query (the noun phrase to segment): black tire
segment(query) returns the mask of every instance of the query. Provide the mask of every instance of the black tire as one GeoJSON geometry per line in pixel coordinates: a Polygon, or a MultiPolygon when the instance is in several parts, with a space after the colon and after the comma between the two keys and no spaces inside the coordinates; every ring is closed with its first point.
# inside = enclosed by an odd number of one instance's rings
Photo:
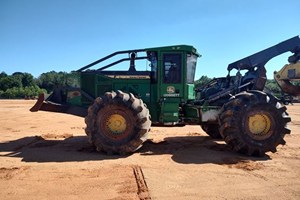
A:
{"type": "Polygon", "coordinates": [[[208,124],[204,123],[206,124],[201,125],[201,127],[211,138],[216,139],[221,139],[222,137],[219,131],[219,125],[217,124],[208,124]]]}
{"type": "Polygon", "coordinates": [[[118,91],[116,92],[107,92],[104,96],[96,98],[94,103],[88,108],[88,114],[85,118],[86,127],[85,131],[91,143],[96,147],[97,151],[103,151],[109,154],[118,154],[123,155],[137,151],[147,139],[151,124],[149,112],[141,99],[136,98],[133,94],[129,94],[118,91]]]}
{"type": "Polygon", "coordinates": [[[233,97],[223,107],[219,117],[220,133],[225,140],[226,143],[235,151],[252,156],[263,156],[267,151],[276,152],[276,147],[280,144],[284,145],[285,143],[284,138],[285,134],[289,134],[290,130],[286,128],[286,124],[291,121],[291,120],[286,111],[286,107],[280,104],[277,99],[273,96],[260,91],[250,91],[248,92],[243,92],[233,97]]]}

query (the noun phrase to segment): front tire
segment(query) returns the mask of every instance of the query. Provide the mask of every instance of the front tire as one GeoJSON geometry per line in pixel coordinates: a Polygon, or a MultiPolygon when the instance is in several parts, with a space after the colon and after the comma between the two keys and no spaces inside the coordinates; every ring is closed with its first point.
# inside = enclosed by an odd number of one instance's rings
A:
{"type": "Polygon", "coordinates": [[[87,125],[85,130],[90,142],[96,147],[97,151],[103,151],[109,154],[118,154],[122,155],[134,152],[142,146],[143,142],[147,140],[148,134],[151,124],[149,112],[141,99],[135,98],[133,94],[129,94],[119,91],[115,92],[107,92],[104,96],[96,98],[94,104],[91,105],[88,110],[88,114],[85,119],[86,125],[87,125]]]}
{"type": "Polygon", "coordinates": [[[284,138],[285,134],[289,134],[290,130],[286,128],[286,124],[291,121],[291,120],[286,111],[286,107],[281,105],[274,96],[265,93],[260,91],[250,91],[241,93],[230,99],[230,101],[223,106],[222,111],[219,117],[220,132],[226,143],[234,150],[238,152],[252,156],[263,156],[267,151],[276,152],[276,147],[280,144],[284,145],[285,143],[284,138]]]}

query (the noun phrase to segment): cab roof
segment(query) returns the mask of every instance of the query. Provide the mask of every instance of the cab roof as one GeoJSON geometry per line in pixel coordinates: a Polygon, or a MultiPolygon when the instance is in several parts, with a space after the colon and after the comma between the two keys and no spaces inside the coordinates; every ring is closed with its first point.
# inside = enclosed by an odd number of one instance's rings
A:
{"type": "Polygon", "coordinates": [[[198,56],[198,57],[202,56],[197,52],[197,49],[190,45],[174,45],[172,46],[155,47],[153,48],[146,48],[145,51],[185,51],[190,52],[198,56]]]}

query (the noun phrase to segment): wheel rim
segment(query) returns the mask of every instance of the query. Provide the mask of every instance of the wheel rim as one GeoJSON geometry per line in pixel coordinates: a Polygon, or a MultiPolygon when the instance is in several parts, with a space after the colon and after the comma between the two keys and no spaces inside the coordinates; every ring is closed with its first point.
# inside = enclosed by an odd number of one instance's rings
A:
{"type": "Polygon", "coordinates": [[[127,127],[126,122],[126,120],[122,115],[118,114],[114,114],[110,116],[109,116],[106,121],[106,126],[110,133],[117,136],[117,135],[121,134],[125,131],[127,127]]]}
{"type": "Polygon", "coordinates": [[[251,137],[252,137],[255,139],[262,140],[267,138],[271,136],[272,134],[271,128],[272,124],[272,118],[268,115],[264,113],[255,113],[248,116],[248,129],[251,137]]]}
{"type": "Polygon", "coordinates": [[[112,106],[114,107],[108,107],[99,111],[103,114],[98,114],[98,123],[100,132],[108,139],[114,142],[124,142],[123,140],[129,137],[133,132],[133,119],[131,115],[127,112],[121,108],[116,106],[112,106]]]}

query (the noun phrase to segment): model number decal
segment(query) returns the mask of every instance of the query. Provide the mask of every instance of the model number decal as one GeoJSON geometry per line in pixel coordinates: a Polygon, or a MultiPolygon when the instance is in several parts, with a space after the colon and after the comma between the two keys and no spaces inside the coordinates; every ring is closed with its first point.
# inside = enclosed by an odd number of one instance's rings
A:
{"type": "Polygon", "coordinates": [[[181,95],[177,94],[163,94],[164,97],[179,97],[181,95]]]}

